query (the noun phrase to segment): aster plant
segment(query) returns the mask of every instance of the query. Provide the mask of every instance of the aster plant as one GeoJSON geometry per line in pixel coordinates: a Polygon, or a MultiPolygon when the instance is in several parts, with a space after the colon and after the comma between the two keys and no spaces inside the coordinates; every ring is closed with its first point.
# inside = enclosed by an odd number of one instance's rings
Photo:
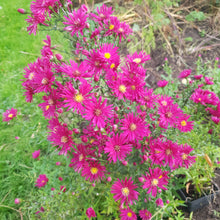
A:
{"type": "MultiPolygon", "coordinates": [[[[178,103],[173,97],[156,92],[146,84],[147,69],[143,66],[151,57],[143,51],[129,54],[122,58],[119,53],[120,44],[126,41],[127,37],[133,32],[130,26],[113,15],[113,9],[104,5],[96,8],[92,13],[86,5],[82,5],[76,10],[71,1],[51,0],[45,1],[33,1],[31,5],[32,15],[26,20],[30,24],[27,29],[30,34],[35,34],[39,25],[52,26],[53,18],[56,18],[56,28],[61,31],[70,41],[72,47],[67,60],[62,59],[62,55],[57,53],[57,48],[52,46],[50,35],[45,41],[45,45],[41,51],[41,57],[26,67],[23,81],[24,95],[27,102],[32,102],[34,94],[43,93],[42,101],[39,105],[48,124],[48,139],[60,154],[64,154],[71,158],[70,166],[73,172],[77,172],[92,186],[104,189],[101,195],[108,199],[107,192],[112,193],[116,210],[120,215],[121,219],[137,219],[137,212],[142,219],[148,219],[157,214],[164,211],[164,207],[169,207],[173,205],[163,203],[167,197],[174,198],[167,190],[174,187],[172,179],[177,169],[187,169],[196,162],[192,147],[186,143],[178,143],[178,138],[172,139],[171,133],[175,132],[180,136],[193,130],[194,123],[189,114],[185,113],[178,103]]],[[[209,104],[215,106],[220,102],[213,92],[198,88],[189,98],[194,102],[203,105],[209,104]]],[[[49,181],[44,174],[39,176],[36,187],[43,187],[49,181]]],[[[89,218],[93,217],[100,211],[95,209],[94,204],[90,204],[94,209],[85,211],[89,218]]],[[[219,105],[217,109],[208,107],[207,111],[218,117],[219,105]]],[[[181,79],[191,74],[191,70],[184,70],[180,75],[181,79]]],[[[160,81],[158,87],[166,87],[168,82],[160,81]]],[[[81,207],[84,211],[87,207],[81,207]]]]}

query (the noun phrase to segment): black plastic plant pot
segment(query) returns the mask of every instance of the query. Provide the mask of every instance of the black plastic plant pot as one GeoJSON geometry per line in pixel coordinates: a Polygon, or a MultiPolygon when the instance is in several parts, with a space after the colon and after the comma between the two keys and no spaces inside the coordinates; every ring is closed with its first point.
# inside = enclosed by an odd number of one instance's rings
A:
{"type": "Polygon", "coordinates": [[[216,195],[220,193],[220,190],[218,186],[214,184],[213,183],[214,192],[212,194],[206,195],[195,200],[190,200],[190,198],[186,196],[185,190],[179,189],[181,190],[177,190],[177,193],[180,195],[181,199],[185,201],[186,207],[186,211],[190,213],[191,212],[193,212],[211,203],[216,195]]]}

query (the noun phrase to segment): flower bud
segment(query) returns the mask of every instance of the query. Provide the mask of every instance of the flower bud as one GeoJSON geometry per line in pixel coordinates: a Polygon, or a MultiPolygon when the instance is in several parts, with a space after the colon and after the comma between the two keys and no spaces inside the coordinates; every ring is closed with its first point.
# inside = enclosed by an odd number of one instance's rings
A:
{"type": "Polygon", "coordinates": [[[139,177],[138,179],[141,183],[145,182],[145,181],[144,177],[139,177]]]}
{"type": "Polygon", "coordinates": [[[107,177],[107,181],[110,182],[112,181],[112,179],[109,175],[109,177],[107,177]]]}
{"type": "Polygon", "coordinates": [[[17,11],[22,14],[27,14],[26,10],[21,8],[18,8],[17,11]]]}
{"type": "Polygon", "coordinates": [[[16,198],[14,201],[15,204],[19,204],[21,202],[19,198],[16,198]]]}
{"type": "Polygon", "coordinates": [[[122,161],[122,164],[125,166],[127,166],[128,162],[126,161],[122,161]]]}
{"type": "Polygon", "coordinates": [[[63,60],[63,56],[60,54],[55,54],[55,55],[58,61],[59,59],[59,61],[63,60]]]}
{"type": "Polygon", "coordinates": [[[81,136],[81,138],[82,142],[87,143],[85,142],[89,142],[88,141],[87,137],[83,136],[81,136]]]}

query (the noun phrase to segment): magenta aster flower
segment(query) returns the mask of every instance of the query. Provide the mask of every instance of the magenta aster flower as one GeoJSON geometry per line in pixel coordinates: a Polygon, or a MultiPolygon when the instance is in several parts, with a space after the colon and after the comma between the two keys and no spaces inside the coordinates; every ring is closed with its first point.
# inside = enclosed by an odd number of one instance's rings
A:
{"type": "Polygon", "coordinates": [[[94,209],[91,207],[90,207],[86,210],[86,214],[89,219],[89,220],[93,217],[97,217],[96,216],[94,209]]]}
{"type": "Polygon", "coordinates": [[[46,92],[44,93],[51,92],[51,86],[52,86],[55,79],[55,77],[52,71],[52,64],[48,58],[42,57],[43,58],[38,58],[34,65],[34,72],[29,73],[29,71],[27,71],[27,74],[29,74],[28,78],[29,79],[25,82],[33,88],[35,93],[46,92]]]}
{"type": "Polygon", "coordinates": [[[158,87],[165,87],[168,83],[168,81],[164,80],[159,80],[157,83],[158,87]]]}
{"type": "Polygon", "coordinates": [[[192,165],[192,164],[196,162],[196,160],[195,162],[196,156],[191,156],[189,155],[194,149],[190,146],[186,144],[182,145],[180,145],[179,148],[180,157],[179,158],[178,165],[181,167],[186,167],[188,170],[188,167],[192,165]]]}
{"type": "Polygon", "coordinates": [[[134,185],[131,177],[128,181],[126,176],[124,180],[117,179],[119,180],[115,182],[114,183],[111,188],[111,193],[116,194],[112,197],[116,200],[115,201],[121,200],[120,201],[121,204],[125,203],[127,205],[131,204],[132,205],[134,200],[138,200],[138,196],[139,194],[137,191],[133,190],[139,186],[134,185]]]}
{"type": "Polygon", "coordinates": [[[59,146],[57,147],[61,148],[61,151],[66,153],[66,152],[72,148],[73,142],[71,135],[72,135],[72,131],[68,130],[68,127],[63,125],[56,125],[53,129],[53,130],[48,137],[48,140],[51,141],[54,146],[59,146]]]}
{"type": "Polygon", "coordinates": [[[88,68],[86,63],[84,62],[79,63],[81,64],[76,63],[74,60],[70,60],[70,65],[68,65],[64,63],[62,63],[62,66],[58,66],[57,70],[60,72],[64,73],[64,75],[79,81],[83,82],[86,80],[84,79],[92,76],[90,75],[92,74],[88,73],[88,68]]]}
{"type": "Polygon", "coordinates": [[[148,189],[147,193],[149,194],[152,193],[152,196],[155,197],[156,197],[157,193],[157,189],[160,188],[164,190],[166,190],[168,189],[163,186],[168,184],[168,177],[167,175],[168,171],[163,171],[158,167],[154,169],[149,168],[149,175],[147,172],[145,177],[144,175],[145,181],[142,187],[144,188],[142,189],[148,189]]]}
{"type": "Polygon", "coordinates": [[[75,151],[73,153],[73,158],[71,159],[71,163],[73,166],[76,172],[80,172],[83,168],[86,162],[86,158],[87,160],[89,156],[91,157],[95,157],[94,151],[96,150],[91,150],[91,147],[88,145],[86,145],[78,144],[75,151]]]}
{"type": "Polygon", "coordinates": [[[64,16],[64,17],[67,21],[62,23],[65,25],[69,25],[63,29],[67,31],[70,32],[71,32],[71,36],[74,36],[76,34],[77,37],[79,37],[79,33],[81,33],[81,35],[83,35],[83,31],[87,26],[87,19],[89,15],[81,8],[80,7],[77,11],[75,10],[71,13],[68,14],[68,17],[64,16]]]}
{"type": "Polygon", "coordinates": [[[140,210],[139,212],[139,216],[140,216],[142,220],[151,220],[152,214],[146,209],[144,210],[140,210]]]}
{"type": "Polygon", "coordinates": [[[111,138],[106,142],[106,146],[104,150],[106,154],[107,153],[110,153],[108,154],[110,162],[113,161],[115,164],[117,160],[117,159],[121,161],[124,160],[127,154],[131,154],[130,153],[132,150],[132,148],[130,144],[126,144],[127,141],[126,140],[122,135],[117,134],[111,138]]]}
{"type": "MultiPolygon", "coordinates": [[[[183,112],[178,106],[178,104],[170,104],[166,103],[168,104],[159,106],[158,111],[159,117],[160,115],[159,122],[159,126],[164,127],[162,128],[167,128],[169,124],[172,128],[175,125],[178,120],[179,117],[182,116],[183,112]]],[[[162,103],[165,104],[165,102],[162,103]]]]}
{"type": "Polygon", "coordinates": [[[119,19],[118,18],[114,16],[109,16],[111,17],[107,20],[104,20],[104,23],[105,27],[107,30],[105,34],[105,35],[110,36],[108,35],[113,35],[113,33],[116,33],[119,27],[120,23],[119,19]]]}
{"type": "Polygon", "coordinates": [[[140,97],[139,102],[143,105],[144,105],[148,108],[154,108],[155,106],[155,102],[158,96],[159,95],[155,95],[153,92],[153,89],[151,89],[145,88],[141,98],[140,97]]]}
{"type": "Polygon", "coordinates": [[[190,69],[186,69],[184,70],[179,74],[178,78],[185,78],[189,76],[190,75],[192,70],[190,69]]]}
{"type": "Polygon", "coordinates": [[[217,116],[212,116],[211,119],[214,123],[218,125],[220,121],[220,118],[216,117],[217,116]]]}
{"type": "Polygon", "coordinates": [[[120,211],[120,214],[121,220],[137,220],[137,215],[129,208],[125,209],[121,209],[120,211]]]}
{"type": "Polygon", "coordinates": [[[44,117],[49,119],[53,117],[56,117],[57,115],[56,110],[61,107],[61,102],[57,99],[61,98],[58,96],[60,95],[58,91],[59,90],[52,89],[50,94],[47,96],[43,96],[43,98],[42,99],[46,102],[42,103],[41,103],[37,106],[41,107],[42,111],[43,111],[44,117]]]}
{"type": "Polygon", "coordinates": [[[164,206],[163,200],[160,198],[158,198],[155,203],[156,203],[157,206],[162,207],[164,206]]]}
{"type": "Polygon", "coordinates": [[[109,87],[112,88],[113,91],[115,96],[120,100],[121,99],[125,100],[124,99],[127,95],[128,97],[127,90],[128,85],[126,81],[126,80],[122,78],[118,78],[118,79],[111,83],[112,82],[107,82],[109,83],[109,87]]]}
{"type": "Polygon", "coordinates": [[[38,184],[34,185],[39,188],[44,187],[47,183],[49,180],[45,174],[41,174],[41,176],[40,174],[36,182],[38,184]]]}
{"type": "Polygon", "coordinates": [[[134,79],[136,80],[129,80],[128,83],[126,96],[128,97],[125,97],[133,102],[134,101],[138,101],[143,95],[144,91],[144,87],[145,83],[142,79],[138,78],[134,79]]]}
{"type": "Polygon", "coordinates": [[[210,114],[219,118],[220,118],[220,101],[219,103],[218,101],[216,110],[211,108],[206,108],[206,111],[209,111],[210,114]]]}
{"type": "Polygon", "coordinates": [[[83,114],[84,108],[85,102],[86,104],[89,100],[89,97],[91,97],[91,95],[90,93],[92,89],[91,85],[86,82],[88,81],[84,81],[79,87],[79,90],[76,90],[73,86],[71,82],[67,82],[63,89],[62,90],[62,96],[64,99],[64,107],[68,107],[67,111],[71,110],[75,111],[75,109],[78,114],[83,114]]]}
{"type": "Polygon", "coordinates": [[[85,163],[82,171],[82,176],[86,178],[85,179],[90,181],[91,182],[95,181],[99,181],[103,179],[105,177],[105,173],[106,169],[105,166],[103,166],[97,162],[95,161],[92,161],[85,163]]]}
{"type": "Polygon", "coordinates": [[[169,165],[171,169],[175,168],[176,166],[176,162],[179,158],[180,156],[179,152],[179,148],[178,144],[171,141],[172,140],[161,141],[160,139],[156,139],[155,142],[151,142],[150,147],[152,155],[153,153],[154,160],[156,157],[155,163],[159,164],[164,166],[169,165]]]}
{"type": "Polygon", "coordinates": [[[138,54],[136,51],[134,54],[130,55],[131,54],[127,55],[126,62],[128,62],[139,65],[140,64],[144,63],[149,60],[151,59],[149,54],[148,56],[144,51],[142,51],[138,54]]]}
{"type": "Polygon", "coordinates": [[[17,115],[17,109],[12,108],[7,110],[3,113],[3,121],[9,121],[16,117],[17,115]]]}
{"type": "Polygon", "coordinates": [[[27,27],[27,32],[28,30],[29,34],[32,34],[32,32],[35,36],[36,34],[38,24],[42,24],[46,26],[50,26],[48,24],[44,23],[46,19],[46,16],[42,14],[33,14],[32,16],[28,16],[28,19],[26,19],[27,23],[30,23],[31,25],[27,27]]]}
{"type": "Polygon", "coordinates": [[[101,71],[106,67],[106,63],[100,56],[99,52],[94,49],[92,49],[87,55],[87,60],[85,60],[85,61],[87,65],[87,67],[89,70],[90,71],[96,75],[100,76],[99,75],[103,72],[101,71]]]}
{"type": "Polygon", "coordinates": [[[119,39],[119,43],[120,43],[122,38],[126,39],[127,37],[128,36],[132,34],[133,32],[133,31],[130,27],[126,22],[120,22],[118,27],[115,33],[117,37],[118,35],[119,39]]]}
{"type": "Polygon", "coordinates": [[[212,77],[205,77],[205,81],[207,85],[211,85],[214,84],[213,79],[212,77]]]}
{"type": "Polygon", "coordinates": [[[194,78],[197,80],[201,79],[203,76],[202,74],[198,75],[194,75],[194,78]]]}
{"type": "Polygon", "coordinates": [[[144,136],[148,136],[150,133],[150,129],[149,131],[147,124],[146,126],[146,122],[142,119],[136,116],[132,113],[128,113],[130,114],[126,114],[124,119],[121,120],[122,124],[121,130],[123,130],[123,134],[126,138],[127,136],[128,141],[132,141],[139,140],[143,139],[144,136]]]}
{"type": "Polygon", "coordinates": [[[30,8],[31,8],[31,12],[34,14],[45,14],[45,16],[48,11],[49,15],[52,11],[48,8],[50,7],[54,7],[56,2],[59,2],[59,0],[35,0],[37,1],[32,1],[30,8]]]}
{"type": "Polygon", "coordinates": [[[200,89],[195,89],[194,93],[192,94],[190,98],[193,102],[197,103],[201,103],[199,104],[206,106],[206,104],[215,105],[219,102],[219,98],[218,97],[215,93],[208,90],[203,90],[199,88],[200,89]]]}
{"type": "Polygon", "coordinates": [[[93,123],[93,125],[98,127],[99,128],[104,128],[108,119],[112,117],[113,113],[113,110],[112,105],[107,105],[107,99],[105,99],[102,103],[102,98],[100,95],[98,102],[97,100],[94,96],[92,99],[85,103],[85,111],[83,117],[84,118],[87,120],[88,120],[93,123]]]}
{"type": "Polygon", "coordinates": [[[115,47],[113,44],[106,43],[101,46],[101,47],[98,51],[100,57],[104,62],[108,62],[110,64],[116,62],[114,63],[118,62],[119,58],[118,51],[117,52],[118,48],[119,47],[115,47]]]}
{"type": "Polygon", "coordinates": [[[188,120],[190,117],[190,115],[183,114],[182,116],[178,118],[177,125],[176,127],[182,132],[189,132],[193,129],[194,123],[193,125],[193,121],[188,121],[188,120]]]}
{"type": "Polygon", "coordinates": [[[98,15],[94,14],[95,13],[90,13],[90,15],[95,22],[99,22],[100,26],[101,25],[103,21],[109,19],[109,17],[113,14],[114,10],[113,12],[112,7],[108,7],[104,4],[99,8],[98,6],[96,10],[98,15]]]}

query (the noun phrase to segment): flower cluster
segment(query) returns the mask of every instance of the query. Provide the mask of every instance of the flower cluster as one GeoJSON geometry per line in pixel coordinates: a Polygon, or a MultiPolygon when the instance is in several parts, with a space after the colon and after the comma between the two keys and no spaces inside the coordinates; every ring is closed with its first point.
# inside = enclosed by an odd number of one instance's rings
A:
{"type": "MultiPolygon", "coordinates": [[[[143,65],[151,58],[144,52],[129,54],[124,58],[120,57],[118,44],[133,32],[130,27],[113,15],[113,9],[104,5],[96,9],[95,13],[90,13],[86,6],[82,5],[79,9],[72,10],[68,8],[68,12],[62,18],[62,25],[65,25],[64,31],[69,32],[75,45],[75,55],[81,54],[84,60],[71,59],[65,63],[55,51],[53,46],[52,48],[50,35],[44,42],[45,44],[41,51],[41,57],[26,67],[22,85],[25,90],[26,101],[31,103],[34,94],[43,93],[42,101],[39,105],[43,112],[44,117],[49,120],[48,131],[49,129],[48,140],[58,149],[60,154],[67,154],[72,156],[70,166],[90,183],[106,181],[111,181],[111,172],[122,164],[127,165],[130,158],[136,158],[134,165],[140,164],[142,174],[140,178],[143,185],[139,187],[134,177],[116,178],[111,188],[114,200],[120,202],[121,219],[136,219],[136,215],[130,206],[137,203],[140,189],[156,198],[159,190],[167,190],[169,176],[172,170],[182,167],[187,168],[195,162],[195,156],[189,155],[193,150],[191,146],[174,142],[166,138],[166,132],[173,127],[181,132],[190,132],[193,128],[193,121],[189,121],[190,115],[185,114],[172,97],[154,93],[153,89],[148,88],[146,84],[146,70],[143,65]],[[89,26],[93,22],[93,27],[89,26]]],[[[50,16],[59,10],[62,5],[59,0],[33,1],[31,7],[32,15],[27,21],[32,24],[28,29],[32,33],[36,33],[37,24],[44,24],[46,15],[50,16]]],[[[210,93],[205,92],[202,97],[203,103],[216,103],[217,99],[210,93]]],[[[37,187],[44,187],[48,181],[46,175],[40,175],[37,181],[37,187]]],[[[144,219],[150,219],[152,215],[147,209],[142,209],[139,214],[144,219]]],[[[89,218],[96,216],[93,209],[89,208],[86,213],[89,218]]],[[[198,89],[197,93],[192,96],[191,100],[198,100],[202,89],[198,89]]],[[[187,77],[192,71],[186,70],[181,74],[181,78],[187,77]]],[[[164,81],[160,81],[159,86],[164,87],[168,83],[164,81]]],[[[38,154],[34,151],[33,158],[38,158],[38,154]]],[[[161,200],[157,200],[156,204],[162,206],[161,200]]],[[[211,112],[216,110],[206,109],[211,112]]],[[[68,7],[72,3],[68,2],[68,7]]]]}

